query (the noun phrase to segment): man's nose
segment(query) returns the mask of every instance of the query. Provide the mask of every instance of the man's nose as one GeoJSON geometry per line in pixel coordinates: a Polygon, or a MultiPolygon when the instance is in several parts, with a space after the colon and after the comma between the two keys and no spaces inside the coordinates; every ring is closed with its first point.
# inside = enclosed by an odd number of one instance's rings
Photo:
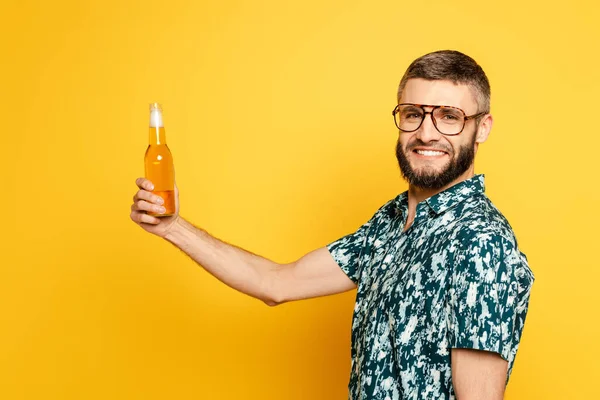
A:
{"type": "Polygon", "coordinates": [[[422,142],[426,143],[430,141],[437,141],[441,139],[441,134],[436,128],[433,122],[433,118],[432,114],[428,113],[425,116],[420,128],[417,130],[416,134],[417,138],[421,140],[422,142]]]}

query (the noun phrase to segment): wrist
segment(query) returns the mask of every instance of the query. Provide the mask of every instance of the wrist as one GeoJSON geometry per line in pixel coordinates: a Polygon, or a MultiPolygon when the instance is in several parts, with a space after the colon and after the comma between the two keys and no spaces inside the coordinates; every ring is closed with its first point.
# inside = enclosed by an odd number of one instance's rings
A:
{"type": "Polygon", "coordinates": [[[185,220],[178,214],[176,218],[168,229],[163,236],[163,238],[169,241],[174,243],[174,242],[178,237],[182,237],[182,234],[184,230],[184,224],[185,220]]]}
{"type": "Polygon", "coordinates": [[[184,244],[199,238],[203,236],[206,232],[201,229],[196,227],[182,217],[178,216],[171,227],[164,236],[164,238],[179,247],[184,244]]]}

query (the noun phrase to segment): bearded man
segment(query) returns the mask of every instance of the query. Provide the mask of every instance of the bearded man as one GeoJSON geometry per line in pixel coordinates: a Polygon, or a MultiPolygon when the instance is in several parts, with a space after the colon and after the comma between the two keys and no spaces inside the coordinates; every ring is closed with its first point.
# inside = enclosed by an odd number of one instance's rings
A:
{"type": "Polygon", "coordinates": [[[484,174],[474,174],[474,159],[480,144],[489,137],[493,120],[490,111],[490,85],[482,68],[470,57],[459,52],[446,50],[426,54],[411,63],[400,82],[396,104],[392,113],[399,132],[396,153],[401,173],[409,185],[408,190],[383,204],[372,217],[356,231],[314,251],[291,263],[279,264],[217,239],[179,216],[178,199],[176,215],[159,218],[149,215],[148,211],[163,213],[161,198],[152,193],[152,183],[140,177],[129,217],[142,228],[171,242],[222,282],[269,305],[333,294],[357,288],[352,327],[351,368],[348,399],[481,399],[494,400],[502,398],[512,370],[524,325],[534,276],[507,220],[485,194],[484,174]]]}

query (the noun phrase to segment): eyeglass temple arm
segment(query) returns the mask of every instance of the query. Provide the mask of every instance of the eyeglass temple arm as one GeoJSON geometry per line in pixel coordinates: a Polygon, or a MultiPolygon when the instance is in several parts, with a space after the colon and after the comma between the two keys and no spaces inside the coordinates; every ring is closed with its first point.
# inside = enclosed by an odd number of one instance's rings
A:
{"type": "Polygon", "coordinates": [[[465,116],[465,120],[468,120],[476,118],[483,115],[487,114],[489,112],[481,112],[479,113],[478,113],[474,115],[469,116],[465,116]]]}

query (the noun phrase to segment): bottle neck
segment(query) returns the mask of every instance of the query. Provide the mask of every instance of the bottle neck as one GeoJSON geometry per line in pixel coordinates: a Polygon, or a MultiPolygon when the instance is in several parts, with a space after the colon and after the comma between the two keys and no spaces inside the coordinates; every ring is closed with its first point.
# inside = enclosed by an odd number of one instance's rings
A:
{"type": "Polygon", "coordinates": [[[157,107],[152,107],[150,112],[149,145],[162,145],[166,144],[166,140],[165,133],[162,116],[162,112],[159,106],[157,107]]]}
{"type": "Polygon", "coordinates": [[[166,143],[166,136],[164,127],[150,127],[149,130],[149,144],[152,145],[165,145],[166,143]]]}

